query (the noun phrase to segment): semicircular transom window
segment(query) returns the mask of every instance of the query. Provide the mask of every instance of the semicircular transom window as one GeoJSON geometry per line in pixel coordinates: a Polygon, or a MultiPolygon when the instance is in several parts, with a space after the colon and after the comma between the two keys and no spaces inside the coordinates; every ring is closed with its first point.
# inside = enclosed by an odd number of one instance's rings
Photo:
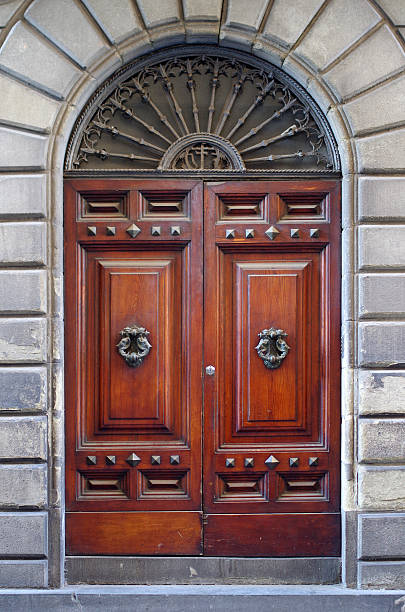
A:
{"type": "Polygon", "coordinates": [[[340,170],[337,147],[325,117],[309,95],[292,79],[276,67],[244,54],[213,48],[192,48],[164,51],[120,69],[94,94],[77,121],[67,151],[65,170],[101,170],[188,171],[232,172],[261,171],[336,172],[340,170]]]}

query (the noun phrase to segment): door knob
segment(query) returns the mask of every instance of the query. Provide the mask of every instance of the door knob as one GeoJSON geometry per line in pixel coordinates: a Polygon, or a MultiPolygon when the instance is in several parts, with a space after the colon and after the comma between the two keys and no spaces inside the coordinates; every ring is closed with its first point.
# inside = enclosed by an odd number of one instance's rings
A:
{"type": "Polygon", "coordinates": [[[207,365],[209,366],[206,366],[205,371],[208,376],[213,376],[215,373],[215,367],[211,365],[207,365]]]}

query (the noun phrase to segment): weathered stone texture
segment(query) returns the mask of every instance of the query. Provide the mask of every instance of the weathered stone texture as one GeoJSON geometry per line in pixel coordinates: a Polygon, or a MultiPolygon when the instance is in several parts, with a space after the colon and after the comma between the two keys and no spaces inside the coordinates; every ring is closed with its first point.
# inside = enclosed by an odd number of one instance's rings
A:
{"type": "Polygon", "coordinates": [[[0,74],[0,90],[2,94],[0,97],[0,122],[25,128],[32,128],[44,131],[50,130],[53,124],[60,105],[57,101],[53,100],[42,94],[4,75],[0,74]]]}
{"type": "Polygon", "coordinates": [[[405,98],[405,77],[402,76],[393,80],[389,83],[359,97],[345,105],[344,110],[351,126],[354,135],[358,135],[364,132],[397,125],[403,122],[405,118],[405,112],[403,106],[403,102],[405,98]]]}
{"type": "Polygon", "coordinates": [[[39,270],[33,271],[29,270],[21,271],[12,270],[8,271],[0,271],[0,314],[12,313],[27,314],[42,314],[46,313],[47,307],[47,272],[44,270],[39,270]]]}
{"type": "Polygon", "coordinates": [[[384,26],[367,39],[340,62],[325,74],[325,79],[331,86],[340,99],[349,97],[377,83],[388,76],[402,69],[405,65],[405,54],[400,44],[392,35],[388,27],[384,26]],[[367,63],[363,60],[367,56],[367,63]]]}
{"type": "Polygon", "coordinates": [[[401,511],[405,510],[405,467],[372,467],[360,466],[358,474],[358,498],[360,508],[374,510],[401,511]]]}
{"type": "Polygon", "coordinates": [[[401,0],[378,0],[379,5],[386,13],[395,25],[405,25],[405,3],[401,0]]]}
{"type": "Polygon", "coordinates": [[[0,28],[6,26],[9,20],[12,16],[18,9],[22,5],[24,0],[15,0],[13,1],[11,0],[8,2],[0,4],[0,28]]]}
{"type": "Polygon", "coordinates": [[[374,562],[359,562],[359,576],[358,578],[359,586],[363,588],[386,589],[405,589],[405,562],[401,561],[392,561],[390,562],[382,562],[378,563],[374,562]]]}
{"type": "Polygon", "coordinates": [[[267,5],[266,0],[249,0],[249,10],[246,10],[246,3],[240,0],[229,0],[228,4],[228,8],[225,25],[230,27],[235,26],[250,30],[257,30],[264,16],[267,5]]]}
{"type": "Polygon", "coordinates": [[[0,362],[11,363],[25,362],[26,363],[45,362],[47,353],[46,340],[46,319],[5,319],[0,321],[0,362]]]}
{"type": "Polygon", "coordinates": [[[130,0],[83,0],[83,2],[106,34],[112,43],[119,43],[134,34],[141,32],[142,28],[135,11],[133,2],[130,0]]]}
{"type": "Polygon", "coordinates": [[[405,226],[363,226],[359,228],[359,265],[360,269],[365,270],[372,268],[392,268],[392,269],[405,267],[405,226]]]}
{"type": "Polygon", "coordinates": [[[388,172],[402,170],[405,166],[405,129],[397,129],[385,133],[356,139],[356,147],[358,158],[358,169],[360,173],[371,171],[381,171],[388,172]]]}
{"type": "Polygon", "coordinates": [[[358,441],[359,461],[365,463],[405,463],[405,420],[401,419],[360,419],[358,427],[359,432],[358,441]]]}
{"type": "Polygon", "coordinates": [[[46,263],[47,256],[46,243],[46,224],[42,222],[22,223],[10,223],[0,223],[0,263],[5,264],[15,264],[38,265],[46,263]]]}
{"type": "Polygon", "coordinates": [[[4,557],[14,557],[47,556],[46,544],[47,524],[47,514],[42,512],[32,513],[5,513],[0,513],[0,531],[2,535],[0,539],[0,555],[4,557]]]}
{"type": "Polygon", "coordinates": [[[36,169],[40,170],[46,168],[46,156],[48,140],[46,137],[40,135],[32,134],[11,129],[0,127],[0,170],[17,169],[36,169]]]}
{"type": "Polygon", "coordinates": [[[46,561],[38,560],[25,561],[13,560],[0,560],[0,587],[7,588],[37,588],[46,587],[48,583],[47,578],[47,573],[48,565],[46,561]]]}
{"type": "Polygon", "coordinates": [[[405,554],[405,514],[395,513],[389,514],[367,514],[359,516],[359,553],[361,559],[384,559],[404,558],[405,554]]]}
{"type": "Polygon", "coordinates": [[[108,50],[108,46],[87,17],[84,11],[72,0],[38,0],[34,0],[26,12],[24,17],[84,68],[97,59],[108,50]]]}
{"type": "Polygon", "coordinates": [[[0,446],[0,459],[11,459],[16,460],[20,459],[39,460],[46,460],[47,456],[47,420],[45,416],[43,417],[1,417],[0,446]]]}
{"type": "Polygon", "coordinates": [[[380,17],[366,0],[356,0],[355,4],[352,0],[334,0],[328,3],[324,11],[297,48],[296,53],[318,68],[324,68],[346,50],[379,21],[380,17]]]}
{"type": "Polygon", "coordinates": [[[323,0],[275,0],[269,16],[264,28],[264,35],[278,40],[290,46],[298,39],[302,32],[308,25],[323,3],[323,0]]]}
{"type": "Polygon", "coordinates": [[[395,415],[405,415],[405,372],[395,371],[396,372],[378,371],[362,371],[360,370],[358,374],[359,394],[358,398],[359,406],[359,414],[372,416],[392,414],[395,415]]]}
{"type": "Polygon", "coordinates": [[[10,32],[0,51],[0,65],[10,72],[20,76],[24,79],[37,85],[54,95],[62,97],[70,91],[74,83],[79,77],[81,73],[64,55],[56,50],[54,46],[38,35],[24,23],[18,22],[10,32]]]}
{"type": "MultiPolygon", "coordinates": [[[[14,509],[21,508],[36,508],[41,509],[47,506],[47,466],[42,464],[36,465],[31,464],[17,465],[11,465],[5,464],[0,466],[0,508],[14,509]]],[[[21,550],[18,554],[23,554],[21,550]]],[[[2,515],[0,512],[0,520],[2,515]]]]}
{"type": "Polygon", "coordinates": [[[383,367],[397,367],[405,366],[405,323],[387,323],[360,323],[358,330],[358,361],[360,366],[383,367]]]}
{"type": "Polygon", "coordinates": [[[46,175],[11,175],[0,175],[0,218],[4,219],[16,217],[27,217],[38,218],[46,216],[46,175]]]}
{"type": "Polygon", "coordinates": [[[162,0],[159,2],[150,2],[150,0],[138,0],[138,5],[146,26],[149,28],[180,21],[179,8],[177,0],[162,0]]]}
{"type": "Polygon", "coordinates": [[[3,412],[41,412],[46,410],[47,404],[47,372],[45,368],[12,368],[9,367],[5,368],[0,368],[0,414],[3,412]]]}
{"type": "Polygon", "coordinates": [[[405,316],[405,274],[365,274],[359,276],[359,313],[362,318],[382,317],[405,316]]]}
{"type": "Polygon", "coordinates": [[[220,19],[222,7],[222,0],[183,0],[184,15],[186,22],[187,20],[210,21],[217,21],[220,19]]]}
{"type": "Polygon", "coordinates": [[[358,185],[359,205],[359,220],[364,221],[383,219],[386,220],[405,220],[405,178],[377,177],[359,177],[358,185]]]}

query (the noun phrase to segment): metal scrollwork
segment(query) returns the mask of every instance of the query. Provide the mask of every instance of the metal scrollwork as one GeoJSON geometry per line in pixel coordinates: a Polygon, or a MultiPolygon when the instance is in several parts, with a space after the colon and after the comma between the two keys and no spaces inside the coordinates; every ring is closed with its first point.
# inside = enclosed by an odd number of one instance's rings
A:
{"type": "Polygon", "coordinates": [[[151,333],[143,327],[132,325],[134,326],[129,326],[120,331],[121,339],[117,345],[118,352],[130,367],[137,367],[141,365],[143,361],[149,353],[152,346],[146,337],[151,333]]]}
{"type": "Polygon", "coordinates": [[[255,348],[259,356],[263,361],[267,369],[275,369],[280,367],[283,361],[289,352],[290,348],[284,338],[288,335],[285,331],[271,327],[270,329],[265,329],[258,333],[260,340],[258,344],[255,348]]]}

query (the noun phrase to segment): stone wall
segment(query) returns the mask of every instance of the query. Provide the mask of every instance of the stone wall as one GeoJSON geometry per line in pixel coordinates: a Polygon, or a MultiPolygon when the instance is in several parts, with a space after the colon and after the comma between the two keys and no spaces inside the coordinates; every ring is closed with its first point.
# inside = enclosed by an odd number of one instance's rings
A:
{"type": "Polygon", "coordinates": [[[405,2],[397,0],[209,0],[0,0],[0,531],[0,584],[6,586],[53,586],[63,583],[63,319],[62,164],[69,132],[83,104],[100,83],[121,64],[163,46],[189,42],[207,42],[241,48],[279,65],[305,87],[326,113],[339,143],[343,166],[343,308],[342,501],[344,513],[344,578],[349,585],[405,588],[405,250],[405,2]]]}

